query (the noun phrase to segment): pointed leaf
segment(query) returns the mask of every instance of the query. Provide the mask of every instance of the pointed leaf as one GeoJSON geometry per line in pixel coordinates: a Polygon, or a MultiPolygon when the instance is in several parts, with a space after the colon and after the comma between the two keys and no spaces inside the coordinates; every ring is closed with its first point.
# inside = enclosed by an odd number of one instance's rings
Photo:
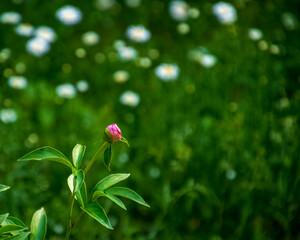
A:
{"type": "Polygon", "coordinates": [[[77,200],[81,207],[84,207],[86,205],[87,201],[87,194],[86,185],[84,181],[83,182],[83,183],[80,189],[80,191],[77,191],[75,195],[75,199],[77,200]]]}
{"type": "Polygon", "coordinates": [[[7,223],[10,224],[14,224],[22,227],[27,228],[27,227],[21,220],[17,218],[12,216],[8,216],[6,220],[7,223]]]}
{"type": "Polygon", "coordinates": [[[24,226],[20,226],[13,224],[9,224],[2,226],[0,229],[0,235],[9,233],[11,232],[22,231],[26,229],[28,229],[23,227],[24,226]]]}
{"type": "Polygon", "coordinates": [[[80,169],[77,173],[77,174],[75,177],[74,174],[71,174],[68,178],[67,180],[68,184],[69,187],[72,193],[74,192],[76,193],[81,187],[84,181],[84,174],[83,170],[80,169]]]}
{"type": "Polygon", "coordinates": [[[92,200],[92,201],[96,201],[99,197],[105,197],[106,195],[103,191],[99,191],[97,190],[93,193],[92,200]]]}
{"type": "Polygon", "coordinates": [[[59,151],[53,148],[49,147],[46,146],[39,149],[37,149],[27,154],[18,160],[19,161],[26,161],[35,160],[39,161],[43,160],[54,161],[61,163],[71,168],[72,169],[73,167],[71,163],[64,154],[63,154],[59,151]]]}
{"type": "Polygon", "coordinates": [[[35,212],[32,218],[31,225],[31,231],[30,240],[44,240],[46,235],[47,227],[47,217],[43,207],[41,209],[35,212]]]}
{"type": "Polygon", "coordinates": [[[109,229],[113,229],[106,214],[104,210],[98,203],[92,202],[90,203],[88,203],[86,207],[82,209],[93,218],[104,226],[109,229]]]}
{"type": "Polygon", "coordinates": [[[27,239],[27,238],[30,233],[31,232],[22,232],[17,235],[6,238],[4,239],[9,240],[23,240],[27,239]]]}
{"type": "Polygon", "coordinates": [[[6,220],[9,215],[9,213],[5,213],[7,214],[0,215],[0,225],[6,220]]]}
{"type": "Polygon", "coordinates": [[[76,168],[79,169],[80,166],[86,149],[86,147],[80,144],[77,144],[74,148],[72,153],[73,163],[76,168]]]}
{"type": "Polygon", "coordinates": [[[0,184],[0,192],[2,192],[7,190],[11,187],[4,185],[0,184]]]}
{"type": "Polygon", "coordinates": [[[111,144],[109,144],[109,145],[106,149],[104,153],[104,163],[105,165],[108,169],[110,172],[110,164],[112,157],[111,144]]]}
{"type": "Polygon", "coordinates": [[[127,210],[125,205],[124,204],[120,199],[115,196],[110,194],[106,194],[107,199],[108,198],[119,206],[125,210],[127,210]]]}
{"type": "Polygon", "coordinates": [[[116,184],[126,179],[131,175],[129,174],[112,174],[104,178],[95,185],[95,189],[100,190],[98,191],[103,191],[116,184]]]}
{"type": "Polygon", "coordinates": [[[128,147],[130,147],[129,143],[125,137],[124,139],[123,135],[120,140],[122,142],[126,144],[127,144],[128,147]]]}
{"type": "Polygon", "coordinates": [[[128,188],[120,187],[113,187],[115,188],[111,188],[105,191],[106,194],[110,194],[112,195],[124,197],[132,200],[138,203],[147,207],[151,207],[143,200],[143,198],[134,191],[128,188]]]}

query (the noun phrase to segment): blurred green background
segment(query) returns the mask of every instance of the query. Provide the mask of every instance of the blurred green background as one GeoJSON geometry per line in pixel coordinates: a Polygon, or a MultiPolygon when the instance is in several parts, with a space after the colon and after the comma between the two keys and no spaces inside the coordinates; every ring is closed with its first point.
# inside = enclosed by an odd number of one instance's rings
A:
{"type": "MultiPolygon", "coordinates": [[[[125,200],[128,211],[124,211],[109,201],[101,200],[114,227],[113,231],[107,230],[92,219],[84,216],[72,234],[70,239],[204,239],[213,240],[230,239],[285,240],[300,239],[300,174],[299,170],[300,64],[300,35],[298,23],[300,5],[298,0],[243,0],[229,1],[236,8],[237,20],[231,24],[221,24],[211,10],[216,1],[186,1],[189,7],[200,11],[200,16],[190,17],[184,21],[189,26],[189,32],[180,33],[179,21],[174,20],[169,13],[169,1],[146,0],[138,1],[79,1],[1,0],[0,13],[14,11],[22,15],[22,22],[31,24],[35,27],[43,25],[53,28],[57,36],[49,52],[39,58],[26,51],[27,38],[16,34],[15,25],[0,23],[0,109],[14,109],[17,115],[16,121],[7,123],[0,119],[0,183],[11,186],[10,190],[0,195],[0,213],[8,213],[19,218],[29,225],[33,212],[44,205],[48,216],[48,228],[47,239],[63,239],[67,217],[69,194],[66,179],[70,173],[66,167],[52,162],[16,163],[17,159],[33,149],[47,145],[58,149],[70,157],[73,146],[78,142],[87,146],[85,165],[98,148],[104,128],[115,121],[131,145],[130,149],[120,142],[113,145],[112,173],[131,173],[131,178],[122,184],[135,190],[151,205],[149,209],[125,200]],[[65,26],[54,16],[57,9],[69,4],[76,6],[82,13],[82,22],[73,26],[65,26]],[[56,86],[66,83],[74,84],[83,79],[90,85],[86,92],[78,92],[73,99],[65,99],[56,93],[56,86]],[[163,82],[155,74],[155,68],[162,63],[176,63],[180,70],[177,81],[163,82]],[[143,24],[152,34],[151,39],[144,43],[136,43],[127,38],[125,33],[128,26],[143,24]],[[119,60],[114,44],[117,39],[138,50],[139,56],[136,60],[125,62],[119,60]],[[192,59],[193,51],[201,46],[218,59],[214,66],[207,68],[192,59]],[[120,100],[121,93],[130,90],[139,95],[140,101],[136,107],[124,105],[120,100]],[[94,46],[86,46],[82,41],[82,34],[92,30],[100,35],[100,42],[94,46]],[[7,83],[10,76],[24,76],[28,80],[26,89],[14,89],[7,83]],[[130,75],[129,80],[121,84],[112,79],[117,70],[126,70],[130,75]],[[250,28],[259,28],[263,34],[262,38],[255,41],[248,37],[250,28]],[[152,63],[145,66],[141,64],[141,57],[152,63]],[[132,2],[138,3],[133,8],[132,2]]],[[[109,173],[99,158],[87,179],[88,187],[109,173]]],[[[75,212],[80,212],[77,205],[75,212]]]]}

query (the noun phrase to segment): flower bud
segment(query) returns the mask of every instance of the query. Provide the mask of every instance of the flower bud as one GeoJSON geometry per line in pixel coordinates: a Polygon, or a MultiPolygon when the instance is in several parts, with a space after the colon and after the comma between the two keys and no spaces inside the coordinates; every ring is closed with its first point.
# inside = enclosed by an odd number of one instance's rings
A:
{"type": "Polygon", "coordinates": [[[104,140],[108,142],[109,143],[117,142],[117,141],[121,140],[122,135],[121,132],[120,128],[117,126],[118,125],[114,123],[106,127],[106,128],[104,132],[104,137],[103,135],[104,140]]]}

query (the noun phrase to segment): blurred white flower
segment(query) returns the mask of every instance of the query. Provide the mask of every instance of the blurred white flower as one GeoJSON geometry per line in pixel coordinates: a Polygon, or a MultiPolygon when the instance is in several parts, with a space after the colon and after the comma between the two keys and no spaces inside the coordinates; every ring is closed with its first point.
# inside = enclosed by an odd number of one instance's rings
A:
{"type": "Polygon", "coordinates": [[[204,54],[201,58],[199,63],[204,67],[208,68],[212,67],[216,64],[217,60],[218,59],[214,56],[210,54],[204,54]]]}
{"type": "Polygon", "coordinates": [[[232,169],[228,169],[230,170],[227,170],[226,174],[226,178],[229,180],[234,180],[236,176],[236,171],[232,169]]]}
{"type": "Polygon", "coordinates": [[[49,42],[44,39],[38,38],[35,38],[31,39],[27,42],[26,47],[27,51],[33,55],[38,57],[43,55],[47,53],[50,49],[50,45],[49,42]]]}
{"type": "Polygon", "coordinates": [[[11,123],[16,121],[18,117],[16,112],[15,110],[10,108],[8,108],[0,110],[0,118],[3,123],[11,123]]]}
{"type": "Polygon", "coordinates": [[[27,86],[27,79],[25,77],[21,76],[12,76],[8,79],[8,83],[10,87],[17,89],[25,89],[27,86]]]}
{"type": "Polygon", "coordinates": [[[179,21],[183,21],[187,19],[188,19],[189,15],[188,13],[189,9],[189,5],[186,2],[182,1],[176,1],[178,0],[170,2],[169,9],[170,16],[175,20],[179,21]]]}
{"type": "Polygon", "coordinates": [[[137,7],[141,4],[141,0],[126,0],[125,2],[127,6],[133,8],[137,7]]]}
{"type": "Polygon", "coordinates": [[[134,48],[130,47],[120,47],[118,50],[118,55],[121,60],[126,61],[132,60],[136,59],[136,58],[138,54],[136,50],[134,48]]]}
{"type": "Polygon", "coordinates": [[[147,30],[144,26],[140,25],[136,25],[138,26],[129,26],[127,29],[126,34],[129,39],[135,42],[137,42],[141,43],[146,42],[151,38],[151,34],[149,30],[147,30]]]}
{"type": "Polygon", "coordinates": [[[99,43],[100,39],[99,35],[96,32],[90,31],[82,35],[82,40],[85,45],[90,46],[97,45],[95,44],[99,43]]]}
{"type": "Polygon", "coordinates": [[[298,23],[297,18],[291,13],[287,12],[282,14],[282,22],[285,28],[289,30],[293,30],[297,27],[298,23]]]}
{"type": "Polygon", "coordinates": [[[189,33],[190,29],[189,25],[186,23],[181,23],[177,25],[177,29],[178,33],[182,34],[183,35],[189,33]]]}
{"type": "Polygon", "coordinates": [[[15,24],[20,23],[20,22],[22,18],[20,14],[16,12],[5,12],[0,15],[0,22],[2,22],[4,24],[15,24]]]}
{"type": "Polygon", "coordinates": [[[126,91],[121,95],[120,99],[121,103],[128,106],[135,107],[139,104],[140,98],[138,94],[131,91],[126,91]]]}
{"type": "Polygon", "coordinates": [[[126,45],[126,43],[122,40],[118,40],[114,41],[113,45],[116,50],[117,50],[122,47],[125,47],[126,45]]]}
{"type": "Polygon", "coordinates": [[[199,17],[200,16],[200,12],[199,9],[195,8],[190,8],[188,12],[189,17],[195,19],[199,17]]]}
{"type": "Polygon", "coordinates": [[[236,10],[231,4],[224,2],[221,1],[213,5],[212,9],[213,13],[218,19],[222,24],[230,24],[234,23],[237,19],[236,10]]]}
{"type": "Polygon", "coordinates": [[[155,72],[156,76],[162,80],[165,81],[169,81],[176,80],[179,74],[179,70],[180,71],[177,65],[173,64],[160,64],[160,65],[156,67],[155,72]]]}
{"type": "Polygon", "coordinates": [[[83,80],[81,80],[77,82],[76,86],[79,92],[85,92],[89,89],[89,85],[87,81],[83,80]]]}
{"type": "Polygon", "coordinates": [[[22,23],[18,25],[17,25],[15,29],[16,33],[21,36],[29,37],[33,35],[34,31],[34,27],[30,24],[26,23],[22,23]]]}
{"type": "Polygon", "coordinates": [[[78,24],[82,19],[82,14],[80,10],[76,7],[69,5],[67,5],[57,10],[56,15],[57,19],[64,24],[69,26],[78,24]]]}
{"type": "Polygon", "coordinates": [[[261,30],[256,28],[250,28],[248,31],[248,35],[251,40],[256,41],[260,40],[263,36],[263,34],[261,30]]]}
{"type": "Polygon", "coordinates": [[[41,38],[51,43],[51,42],[55,41],[56,37],[56,33],[55,32],[52,28],[45,26],[42,26],[38,27],[35,31],[35,35],[37,38],[41,38]]]}
{"type": "Polygon", "coordinates": [[[127,71],[119,70],[120,71],[116,71],[113,75],[113,78],[115,82],[119,83],[123,83],[127,81],[128,80],[130,75],[129,74],[127,71]]]}
{"type": "Polygon", "coordinates": [[[96,3],[96,7],[100,10],[107,10],[113,7],[115,3],[115,0],[97,0],[96,3]]]}
{"type": "Polygon", "coordinates": [[[152,64],[152,62],[150,58],[146,57],[141,57],[143,58],[139,58],[138,61],[138,65],[145,68],[149,68],[152,64]]]}
{"type": "Polygon", "coordinates": [[[76,89],[72,84],[68,83],[64,84],[62,84],[56,87],[56,91],[57,95],[63,98],[70,99],[74,98],[76,95],[76,89]]]}

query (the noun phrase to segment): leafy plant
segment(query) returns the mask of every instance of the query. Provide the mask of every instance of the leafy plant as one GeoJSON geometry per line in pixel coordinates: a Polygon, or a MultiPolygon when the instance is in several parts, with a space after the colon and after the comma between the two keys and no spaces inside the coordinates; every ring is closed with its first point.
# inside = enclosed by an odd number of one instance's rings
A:
{"type": "MultiPolygon", "coordinates": [[[[105,211],[98,201],[98,197],[106,197],[119,206],[126,210],[124,203],[118,197],[123,197],[132,200],[146,207],[150,207],[143,199],[143,198],[134,191],[128,188],[120,187],[112,187],[116,184],[127,179],[131,175],[122,173],[112,174],[102,179],[93,187],[92,192],[88,195],[85,179],[85,177],[99,155],[103,152],[104,162],[105,166],[110,170],[110,163],[112,159],[112,150],[111,145],[116,142],[120,141],[125,143],[129,146],[128,142],[125,138],[121,136],[121,131],[116,124],[111,124],[105,129],[104,136],[105,141],[97,151],[87,165],[85,169],[80,168],[83,160],[86,149],[86,147],[80,144],[76,144],[72,152],[72,162],[61,152],[51,147],[46,146],[35,150],[27,154],[18,160],[24,162],[33,160],[40,161],[54,161],[62,164],[70,168],[71,173],[67,179],[67,181],[71,194],[71,200],[69,209],[67,229],[65,239],[69,239],[70,233],[84,213],[86,213],[91,217],[108,229],[113,229],[105,211]],[[75,221],[72,220],[73,210],[75,200],[77,201],[82,211],[75,221]]],[[[31,239],[45,239],[46,227],[47,219],[43,208],[34,214],[31,226],[31,239]]],[[[25,229],[20,229],[19,231],[25,231],[25,229]]]]}
{"type": "MultiPolygon", "coordinates": [[[[44,240],[46,235],[47,225],[47,217],[44,208],[42,208],[35,212],[32,218],[30,230],[20,219],[10,216],[9,217],[9,213],[4,214],[0,215],[0,239],[15,240],[22,240],[27,239],[29,235],[31,240],[44,240]]],[[[10,187],[0,184],[0,191],[6,191],[10,187]]]]}

